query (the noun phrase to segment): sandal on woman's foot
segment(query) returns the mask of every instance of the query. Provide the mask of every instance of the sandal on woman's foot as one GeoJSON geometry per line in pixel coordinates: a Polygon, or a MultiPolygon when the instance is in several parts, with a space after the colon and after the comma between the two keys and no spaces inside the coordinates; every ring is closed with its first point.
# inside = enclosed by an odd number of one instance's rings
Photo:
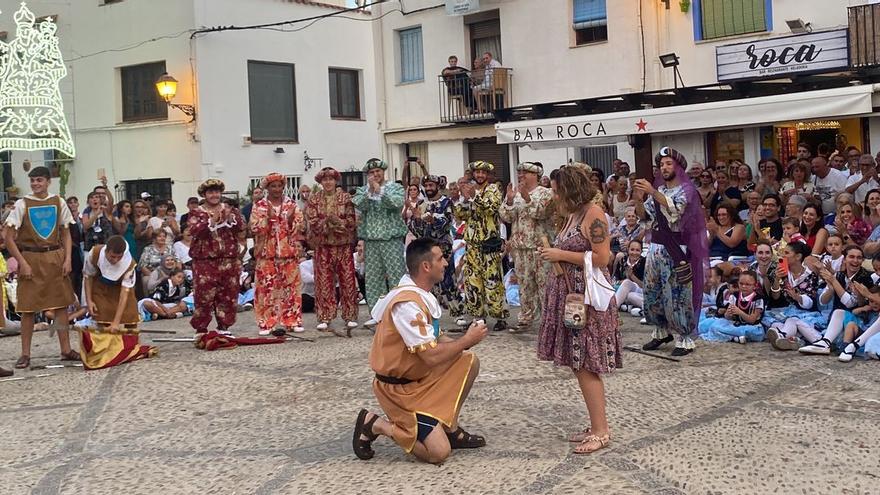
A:
{"type": "Polygon", "coordinates": [[[72,350],[66,353],[61,353],[60,360],[63,361],[73,361],[80,362],[81,360],[80,354],[77,352],[72,350]]]}
{"type": "Polygon", "coordinates": [[[15,364],[15,368],[18,369],[24,369],[29,368],[30,364],[30,356],[21,355],[15,364]]]}
{"type": "Polygon", "coordinates": [[[455,431],[446,433],[450,444],[451,449],[464,449],[479,448],[485,446],[486,444],[485,438],[479,435],[471,435],[460,427],[455,430],[455,431]]]}
{"type": "Polygon", "coordinates": [[[579,443],[583,442],[586,437],[592,435],[591,427],[588,426],[581,431],[570,434],[568,438],[568,442],[573,443],[579,443]]]}
{"type": "Polygon", "coordinates": [[[611,439],[609,434],[607,434],[602,436],[592,435],[586,437],[572,452],[579,455],[590,454],[607,447],[610,443],[611,439]]]}
{"type": "Polygon", "coordinates": [[[371,447],[372,442],[376,440],[379,435],[374,433],[372,429],[374,424],[380,417],[374,414],[372,420],[366,421],[366,418],[369,413],[366,409],[362,409],[359,413],[354,430],[352,443],[354,452],[359,459],[364,460],[372,459],[375,454],[371,447]],[[367,440],[361,439],[362,436],[367,438],[367,440]]]}

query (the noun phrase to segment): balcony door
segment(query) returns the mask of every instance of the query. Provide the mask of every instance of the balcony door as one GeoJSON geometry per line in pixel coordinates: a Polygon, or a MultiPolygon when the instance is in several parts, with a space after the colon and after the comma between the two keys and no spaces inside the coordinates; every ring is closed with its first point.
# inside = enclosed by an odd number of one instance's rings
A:
{"type": "Polygon", "coordinates": [[[497,11],[486,13],[495,17],[486,19],[485,15],[477,14],[474,18],[474,22],[464,21],[468,24],[470,36],[471,60],[477,60],[486,52],[492,53],[494,59],[503,64],[501,40],[501,29],[497,11]],[[478,15],[481,20],[476,20],[478,15]]]}

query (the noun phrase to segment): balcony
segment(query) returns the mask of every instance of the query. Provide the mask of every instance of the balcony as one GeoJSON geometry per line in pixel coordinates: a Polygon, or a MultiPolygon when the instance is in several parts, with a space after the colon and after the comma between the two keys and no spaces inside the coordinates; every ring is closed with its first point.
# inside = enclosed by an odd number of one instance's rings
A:
{"type": "Polygon", "coordinates": [[[512,106],[511,84],[512,74],[512,69],[501,67],[490,69],[482,69],[466,72],[438,76],[438,85],[440,108],[440,121],[446,123],[463,123],[495,120],[495,111],[512,106]]]}
{"type": "Polygon", "coordinates": [[[880,66],[880,3],[848,7],[848,19],[850,54],[850,65],[854,68],[873,67],[880,66]]]}

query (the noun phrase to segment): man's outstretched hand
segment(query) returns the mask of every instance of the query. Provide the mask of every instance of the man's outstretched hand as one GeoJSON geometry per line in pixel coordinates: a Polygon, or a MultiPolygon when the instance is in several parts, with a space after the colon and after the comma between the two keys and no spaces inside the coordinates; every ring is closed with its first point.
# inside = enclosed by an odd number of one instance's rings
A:
{"type": "Polygon", "coordinates": [[[488,335],[488,328],[486,324],[483,320],[475,320],[468,328],[464,338],[469,339],[470,343],[469,347],[470,347],[479,343],[488,335]]]}

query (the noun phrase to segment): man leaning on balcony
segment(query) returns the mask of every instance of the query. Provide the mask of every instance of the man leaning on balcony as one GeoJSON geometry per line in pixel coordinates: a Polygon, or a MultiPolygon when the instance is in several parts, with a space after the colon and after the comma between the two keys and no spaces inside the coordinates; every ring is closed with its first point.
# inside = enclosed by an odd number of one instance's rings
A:
{"type": "Polygon", "coordinates": [[[491,97],[494,89],[494,70],[503,66],[498,61],[494,59],[491,52],[485,52],[482,57],[483,80],[482,83],[477,85],[472,88],[476,103],[478,113],[483,113],[487,110],[491,111],[494,106],[494,102],[491,97]],[[489,109],[484,108],[482,96],[489,95],[488,103],[489,109]]]}
{"type": "Polygon", "coordinates": [[[474,106],[473,96],[469,82],[469,77],[467,69],[458,65],[458,59],[456,55],[451,55],[448,59],[448,66],[442,70],[441,75],[447,87],[448,94],[451,96],[461,96],[465,107],[470,111],[474,106]]]}

